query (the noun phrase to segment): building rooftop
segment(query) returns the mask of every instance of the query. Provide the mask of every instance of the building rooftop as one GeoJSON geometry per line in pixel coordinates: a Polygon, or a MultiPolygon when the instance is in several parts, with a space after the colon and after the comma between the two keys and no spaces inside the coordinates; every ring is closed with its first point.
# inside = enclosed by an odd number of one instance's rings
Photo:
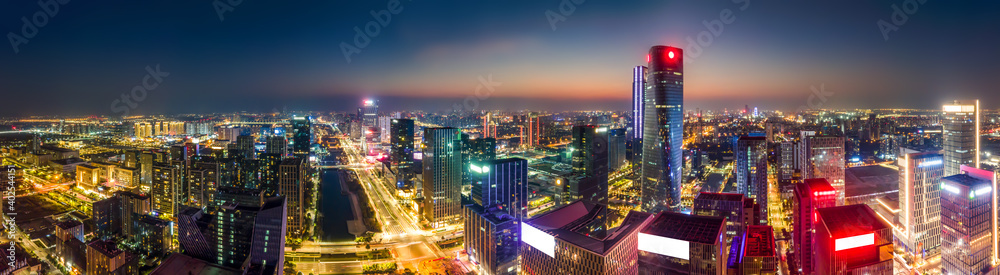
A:
{"type": "Polygon", "coordinates": [[[183,274],[196,275],[237,275],[242,273],[239,270],[218,265],[194,258],[190,256],[179,253],[173,253],[167,258],[156,268],[149,274],[151,275],[183,274]]]}
{"type": "Polygon", "coordinates": [[[564,241],[588,250],[593,253],[603,255],[631,233],[639,231],[644,224],[651,218],[652,214],[634,211],[630,211],[618,227],[607,231],[606,235],[602,239],[581,232],[586,225],[590,224],[598,218],[597,212],[604,210],[605,206],[597,205],[581,201],[577,201],[571,204],[563,206],[540,216],[530,219],[526,223],[560,239],[564,241]]]}
{"type": "Polygon", "coordinates": [[[835,207],[816,209],[820,223],[827,228],[833,238],[838,238],[850,237],[873,232],[873,231],[891,227],[885,221],[876,216],[875,212],[871,208],[866,205],[848,205],[835,207]]]}
{"type": "Polygon", "coordinates": [[[966,174],[958,174],[942,178],[942,181],[948,181],[954,183],[963,185],[971,188],[972,187],[982,184],[986,184],[991,182],[982,179],[976,178],[966,174]]]}
{"type": "Polygon", "coordinates": [[[717,244],[718,240],[718,236],[725,234],[725,218],[721,217],[692,215],[670,212],[661,212],[641,231],[642,233],[675,239],[706,244],[717,244]]]}
{"type": "Polygon", "coordinates": [[[775,241],[773,232],[773,228],[769,226],[752,225],[747,227],[745,234],[745,243],[744,245],[745,249],[743,252],[746,257],[768,257],[776,255],[775,246],[775,241]]]}
{"type": "Polygon", "coordinates": [[[95,166],[84,163],[85,164],[81,164],[77,165],[78,168],[83,167],[83,168],[92,169],[96,169],[97,167],[95,166]]]}
{"type": "Polygon", "coordinates": [[[731,201],[738,202],[742,201],[744,197],[742,194],[734,193],[719,193],[701,192],[694,200],[703,200],[726,201],[731,201]]]}
{"type": "Polygon", "coordinates": [[[122,253],[125,253],[125,251],[118,249],[116,243],[112,241],[107,241],[98,239],[88,243],[88,246],[105,255],[106,257],[111,258],[115,257],[122,253]]]}
{"type": "Polygon", "coordinates": [[[73,165],[75,164],[77,165],[88,162],[84,160],[79,158],[73,157],[70,158],[55,160],[50,161],[59,165],[73,165]]]}
{"type": "Polygon", "coordinates": [[[896,191],[898,191],[899,170],[888,167],[879,165],[871,165],[869,166],[853,167],[845,169],[845,196],[849,197],[896,191]]]}
{"type": "Polygon", "coordinates": [[[79,221],[70,219],[70,220],[65,221],[54,224],[58,227],[62,229],[68,229],[73,228],[77,226],[81,226],[83,224],[79,221]]]}

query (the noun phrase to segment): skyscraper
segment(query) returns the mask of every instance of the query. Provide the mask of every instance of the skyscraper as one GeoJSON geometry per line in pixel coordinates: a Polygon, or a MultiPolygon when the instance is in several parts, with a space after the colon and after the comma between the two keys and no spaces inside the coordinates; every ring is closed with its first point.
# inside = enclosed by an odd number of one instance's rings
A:
{"type": "Polygon", "coordinates": [[[572,143],[571,147],[572,155],[573,178],[566,186],[569,190],[569,197],[586,200],[592,203],[607,204],[608,190],[608,128],[591,125],[577,125],[572,128],[572,143]]]}
{"type": "Polygon", "coordinates": [[[171,165],[161,164],[154,164],[152,170],[153,177],[152,182],[152,205],[153,211],[157,213],[157,216],[172,218],[176,212],[176,208],[178,203],[178,193],[180,182],[180,171],[171,165]]]}
{"type": "Polygon", "coordinates": [[[715,193],[701,192],[693,201],[693,214],[701,216],[709,216],[726,218],[726,226],[725,230],[726,240],[722,243],[724,245],[733,239],[732,238],[741,233],[744,228],[750,224],[744,224],[744,204],[745,198],[743,194],[727,193],[715,193]]]}
{"type": "Polygon", "coordinates": [[[474,204],[466,205],[463,209],[464,226],[473,230],[464,230],[466,243],[465,248],[470,257],[479,263],[481,271],[486,274],[516,274],[517,254],[520,238],[520,224],[527,215],[528,180],[527,175],[528,166],[526,159],[510,158],[470,164],[473,179],[472,194],[474,204]]]}
{"type": "Polygon", "coordinates": [[[755,222],[758,224],[767,224],[768,216],[768,194],[767,167],[767,147],[765,137],[759,137],[741,136],[737,142],[737,147],[735,151],[736,166],[737,188],[738,192],[749,198],[754,199],[760,206],[761,213],[758,213],[762,220],[755,222]]]}
{"type": "Polygon", "coordinates": [[[622,128],[612,129],[608,130],[608,147],[609,171],[617,171],[624,167],[627,161],[627,152],[626,147],[627,141],[626,129],[622,128]]]}
{"type": "Polygon", "coordinates": [[[423,217],[434,227],[440,227],[455,222],[460,219],[461,215],[462,158],[462,146],[458,128],[425,128],[423,147],[423,194],[424,198],[423,217]]]}
{"type": "MultiPolygon", "coordinates": [[[[1000,203],[1000,199],[996,195],[992,195],[990,204],[991,213],[989,216],[991,227],[990,225],[990,230],[992,238],[992,262],[1000,262],[1000,236],[997,225],[998,225],[998,203],[1000,203]]],[[[992,194],[996,194],[996,190],[1000,190],[1000,182],[998,182],[998,178],[994,171],[979,169],[962,165],[960,169],[962,173],[971,177],[991,183],[992,194]]]]}
{"type": "Polygon", "coordinates": [[[952,104],[943,105],[944,116],[942,121],[943,127],[943,151],[945,166],[944,176],[956,175],[960,173],[960,166],[964,165],[976,168],[980,167],[980,117],[979,100],[969,102],[954,101],[952,104]]]}
{"type": "Polygon", "coordinates": [[[940,194],[940,185],[944,170],[943,165],[943,157],[937,149],[901,148],[898,161],[900,174],[899,197],[901,210],[897,214],[897,218],[902,225],[902,231],[895,234],[903,246],[903,251],[917,257],[928,257],[939,255],[939,248],[941,241],[940,217],[941,213],[940,194]]]}
{"type": "Polygon", "coordinates": [[[413,171],[414,135],[414,122],[410,119],[392,119],[390,127],[390,142],[391,146],[390,153],[390,162],[396,166],[397,172],[397,187],[407,187],[411,185],[411,178],[415,171],[413,171]]]}
{"type": "Polygon", "coordinates": [[[287,225],[287,231],[289,235],[298,234],[303,228],[304,212],[303,205],[305,197],[304,194],[304,185],[306,181],[306,173],[304,160],[300,158],[288,158],[283,160],[279,166],[278,183],[278,194],[286,198],[286,211],[288,220],[287,225]]]}
{"type": "Polygon", "coordinates": [[[365,128],[370,127],[378,127],[378,101],[371,99],[367,99],[363,101],[363,106],[359,108],[358,115],[362,120],[362,124],[365,128]]]}
{"type": "Polygon", "coordinates": [[[992,190],[992,182],[965,174],[958,174],[942,178],[941,182],[941,246],[942,256],[941,261],[943,274],[985,274],[992,266],[992,222],[991,216],[992,190]]]}
{"type": "Polygon", "coordinates": [[[656,212],[679,207],[681,185],[683,121],[683,52],[680,48],[664,46],[655,46],[650,49],[647,59],[648,63],[647,83],[644,96],[642,158],[641,197],[642,209],[647,212],[656,212]]]}
{"type": "Polygon", "coordinates": [[[627,128],[627,132],[626,157],[632,166],[632,170],[635,175],[639,175],[641,164],[642,141],[643,135],[643,121],[644,110],[646,75],[647,67],[643,66],[635,66],[633,70],[632,101],[632,122],[627,128]]]}
{"type": "Polygon", "coordinates": [[[311,123],[308,117],[294,117],[291,121],[293,130],[292,137],[293,148],[292,149],[293,153],[296,157],[303,158],[308,157],[312,140],[311,131],[311,123]]]}
{"type": "Polygon", "coordinates": [[[286,231],[287,215],[286,201],[284,197],[273,197],[264,201],[255,217],[250,254],[250,264],[260,265],[262,269],[268,271],[264,274],[281,274],[284,263],[284,252],[286,231]]]}
{"type": "Polygon", "coordinates": [[[816,253],[814,249],[816,246],[815,234],[816,228],[816,209],[831,207],[836,206],[836,190],[824,179],[807,179],[804,181],[795,185],[794,197],[796,207],[793,213],[793,238],[795,253],[799,268],[803,274],[814,274],[815,269],[815,265],[814,261],[816,253]]]}
{"type": "Polygon", "coordinates": [[[837,191],[837,205],[843,205],[845,198],[844,188],[845,176],[845,140],[843,136],[818,136],[809,134],[809,132],[803,132],[800,144],[801,148],[799,153],[802,175],[802,179],[819,178],[825,178],[837,191]]]}
{"type": "Polygon", "coordinates": [[[287,139],[283,136],[268,136],[266,138],[265,149],[265,153],[272,154],[277,154],[283,156],[287,155],[287,139]]]}
{"type": "Polygon", "coordinates": [[[241,135],[237,137],[237,146],[240,155],[244,158],[249,159],[253,159],[256,157],[254,140],[253,136],[247,135],[241,135]]]}
{"type": "Polygon", "coordinates": [[[530,149],[538,145],[540,137],[540,133],[541,129],[540,124],[540,119],[538,113],[534,112],[531,112],[525,115],[524,130],[524,132],[521,141],[522,148],[530,149]]]}

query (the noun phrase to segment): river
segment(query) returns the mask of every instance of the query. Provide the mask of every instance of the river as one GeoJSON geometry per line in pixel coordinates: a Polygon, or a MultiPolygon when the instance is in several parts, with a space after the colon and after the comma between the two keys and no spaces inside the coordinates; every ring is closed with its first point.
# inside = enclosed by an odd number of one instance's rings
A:
{"type": "Polygon", "coordinates": [[[320,227],[317,233],[319,237],[320,241],[326,242],[347,241],[354,239],[354,235],[349,233],[348,228],[347,221],[354,219],[349,196],[342,195],[339,175],[340,171],[336,169],[324,169],[322,172],[322,178],[319,193],[318,203],[320,214],[317,223],[320,227]]]}

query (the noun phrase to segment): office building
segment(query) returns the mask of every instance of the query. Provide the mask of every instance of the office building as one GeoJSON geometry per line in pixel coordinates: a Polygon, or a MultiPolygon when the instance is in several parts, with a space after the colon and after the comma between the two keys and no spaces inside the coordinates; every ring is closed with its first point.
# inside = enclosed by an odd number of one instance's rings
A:
{"type": "Polygon", "coordinates": [[[473,181],[471,195],[473,201],[477,204],[486,208],[497,206],[513,216],[515,220],[519,221],[527,217],[528,203],[528,165],[527,160],[519,158],[509,158],[505,159],[495,160],[480,163],[470,163],[473,181]]]}
{"type": "Polygon", "coordinates": [[[931,149],[901,148],[898,160],[900,176],[899,197],[899,203],[901,210],[897,215],[897,219],[901,224],[902,231],[895,234],[905,252],[918,258],[925,258],[940,255],[939,248],[941,241],[940,214],[941,216],[940,199],[941,179],[943,175],[943,157],[937,149],[931,149]]]}
{"type": "Polygon", "coordinates": [[[412,187],[412,178],[415,172],[413,167],[414,139],[414,121],[410,119],[392,119],[389,131],[391,136],[390,141],[390,162],[396,166],[397,176],[397,187],[412,187]]]}
{"type": "Polygon", "coordinates": [[[609,171],[617,171],[623,168],[627,163],[627,141],[626,129],[622,128],[612,129],[608,130],[608,155],[609,171]]]}
{"type": "Polygon", "coordinates": [[[965,174],[958,174],[942,178],[940,196],[941,210],[941,265],[943,274],[986,274],[991,268],[992,255],[993,251],[991,205],[993,198],[992,181],[981,179],[965,174]]]}
{"type": "Polygon", "coordinates": [[[139,257],[129,252],[118,249],[117,244],[111,241],[99,240],[95,240],[88,243],[87,254],[86,274],[91,275],[139,275],[139,257]]]}
{"type": "MultiPolygon", "coordinates": [[[[304,159],[297,158],[288,158],[282,161],[279,167],[278,184],[279,189],[278,194],[286,198],[288,224],[287,222],[287,232],[289,235],[298,234],[303,230],[303,224],[305,216],[305,211],[302,204],[305,200],[304,190],[306,182],[306,169],[304,159]]],[[[259,203],[254,206],[259,206],[259,203]]]]}
{"type": "Polygon", "coordinates": [[[643,123],[644,121],[643,116],[645,113],[645,102],[646,80],[647,66],[635,66],[633,70],[632,103],[632,122],[630,125],[630,146],[633,151],[633,156],[637,161],[642,148],[641,142],[643,137],[643,123]]]}
{"type": "Polygon", "coordinates": [[[464,227],[470,230],[464,230],[465,250],[473,263],[477,264],[476,269],[482,274],[496,275],[501,274],[517,274],[518,270],[517,254],[520,243],[520,221],[503,209],[496,206],[485,208],[476,204],[471,204],[463,207],[464,227]]]}
{"type": "Polygon", "coordinates": [[[311,126],[311,122],[308,117],[295,117],[291,120],[292,130],[292,152],[296,157],[303,158],[308,157],[312,141],[311,126]]]}
{"type": "Polygon", "coordinates": [[[741,235],[733,239],[728,258],[727,264],[728,274],[736,275],[767,274],[778,274],[779,264],[776,248],[773,229],[771,226],[757,225],[746,226],[741,235]]]}
{"type": "Polygon", "coordinates": [[[943,148],[942,152],[944,156],[945,166],[944,175],[955,175],[960,173],[960,166],[964,165],[976,168],[980,168],[981,157],[980,155],[980,138],[981,116],[979,106],[979,100],[965,102],[957,101],[943,106],[943,110],[944,114],[942,122],[943,128],[943,148]]]}
{"type": "Polygon", "coordinates": [[[812,135],[804,131],[800,143],[799,155],[803,179],[818,178],[825,178],[837,191],[837,205],[843,205],[845,200],[844,185],[845,179],[845,140],[843,136],[820,136],[812,135]]]}
{"type": "MultiPolygon", "coordinates": [[[[997,196],[991,194],[990,211],[991,209],[990,220],[990,233],[992,237],[992,262],[1000,262],[1000,237],[997,226],[998,222],[998,200],[1000,200],[997,196]]],[[[982,181],[991,182],[991,190],[1000,190],[1000,184],[994,171],[979,169],[963,165],[960,168],[961,173],[982,181]]]]}
{"type": "Polygon", "coordinates": [[[815,255],[816,209],[831,207],[836,206],[836,191],[828,181],[824,179],[808,179],[795,185],[794,194],[795,205],[796,207],[793,211],[793,234],[794,250],[798,268],[805,274],[814,274],[815,265],[814,262],[815,255]]]}
{"type": "Polygon", "coordinates": [[[647,225],[643,228],[638,237],[639,259],[638,257],[639,274],[709,274],[722,275],[727,273],[726,262],[729,253],[725,238],[727,223],[726,217],[721,217],[690,215],[672,212],[661,212],[647,225]]]}
{"type": "Polygon", "coordinates": [[[850,205],[817,209],[816,238],[815,274],[855,274],[888,275],[893,274],[893,235],[890,225],[876,215],[874,211],[867,205],[850,205]]]}
{"type": "Polygon", "coordinates": [[[657,212],[679,207],[682,175],[683,109],[683,52],[680,48],[664,46],[653,46],[647,57],[648,62],[647,83],[644,98],[642,154],[642,174],[640,178],[642,211],[657,212]]]}
{"type": "Polygon", "coordinates": [[[434,228],[457,222],[461,217],[462,156],[462,146],[458,128],[426,128],[424,133],[423,152],[423,188],[423,195],[424,199],[423,212],[424,219],[434,228]]]}
{"type": "Polygon", "coordinates": [[[572,144],[570,149],[572,154],[573,179],[569,181],[565,187],[569,190],[567,197],[571,200],[582,199],[592,203],[601,204],[607,204],[608,196],[608,128],[589,125],[573,126],[572,135],[572,144]]]}
{"type": "Polygon", "coordinates": [[[737,142],[737,147],[735,151],[737,186],[738,192],[749,198],[754,199],[756,203],[761,206],[760,221],[754,222],[757,224],[767,224],[768,214],[768,200],[767,159],[767,147],[765,137],[759,137],[741,136],[737,142]]]}
{"type": "MultiPolygon", "coordinates": [[[[522,274],[554,275],[559,274],[638,274],[638,253],[639,245],[638,234],[652,220],[652,215],[644,212],[630,211],[618,227],[612,229],[602,237],[590,235],[586,225],[599,221],[592,219],[607,206],[591,204],[583,200],[564,206],[521,223],[522,244],[519,248],[520,268],[522,274]]],[[[721,233],[722,221],[719,225],[721,233]]]]}
{"type": "Polygon", "coordinates": [[[693,201],[693,210],[692,214],[702,216],[709,216],[726,218],[726,226],[725,231],[726,239],[725,243],[728,243],[734,237],[741,233],[747,224],[744,223],[744,204],[745,198],[743,194],[727,193],[715,193],[701,192],[693,201]]]}
{"type": "Polygon", "coordinates": [[[238,153],[242,158],[247,159],[253,159],[256,157],[255,146],[255,141],[253,136],[247,135],[241,135],[237,137],[236,142],[238,153]]]}
{"type": "Polygon", "coordinates": [[[362,124],[365,128],[372,127],[378,127],[378,100],[367,99],[363,101],[363,106],[358,109],[358,116],[361,120],[362,124]]]}
{"type": "Polygon", "coordinates": [[[286,237],[287,210],[285,197],[273,197],[264,201],[257,214],[254,223],[249,263],[252,265],[258,265],[264,270],[264,274],[281,274],[284,266],[285,259],[284,254],[286,237]]]}

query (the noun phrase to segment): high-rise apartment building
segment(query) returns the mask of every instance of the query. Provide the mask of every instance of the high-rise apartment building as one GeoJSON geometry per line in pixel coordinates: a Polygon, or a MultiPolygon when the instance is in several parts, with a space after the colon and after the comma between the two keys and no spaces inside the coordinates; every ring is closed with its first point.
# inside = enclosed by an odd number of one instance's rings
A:
{"type": "Polygon", "coordinates": [[[679,207],[682,175],[683,109],[683,52],[680,48],[664,46],[653,46],[647,55],[648,68],[644,98],[642,154],[641,201],[643,211],[656,212],[679,207]]]}
{"type": "Polygon", "coordinates": [[[424,198],[423,215],[425,220],[429,222],[432,227],[439,227],[456,222],[461,218],[462,155],[461,137],[457,128],[426,128],[424,132],[423,153],[423,194],[424,198]]]}
{"type": "Polygon", "coordinates": [[[824,179],[807,179],[802,182],[795,185],[794,194],[794,199],[796,208],[793,211],[793,235],[794,249],[797,263],[799,268],[803,274],[815,274],[815,255],[816,209],[831,207],[836,206],[836,190],[824,179]]]}
{"type": "Polygon", "coordinates": [[[768,214],[768,197],[767,164],[767,150],[766,139],[762,137],[741,136],[737,142],[737,147],[735,151],[737,186],[738,192],[752,199],[761,206],[760,221],[754,222],[757,224],[767,224],[768,214]]]}
{"type": "Polygon", "coordinates": [[[964,165],[976,168],[980,167],[980,139],[981,116],[979,106],[979,100],[966,102],[955,101],[951,104],[947,104],[943,106],[944,117],[942,121],[943,127],[943,148],[942,152],[944,156],[945,166],[944,176],[956,175],[960,173],[960,166],[964,165]]]}
{"type": "Polygon", "coordinates": [[[176,212],[176,208],[178,203],[179,188],[181,184],[180,179],[180,171],[171,165],[157,163],[152,166],[152,207],[157,216],[172,218],[176,212]]]}

